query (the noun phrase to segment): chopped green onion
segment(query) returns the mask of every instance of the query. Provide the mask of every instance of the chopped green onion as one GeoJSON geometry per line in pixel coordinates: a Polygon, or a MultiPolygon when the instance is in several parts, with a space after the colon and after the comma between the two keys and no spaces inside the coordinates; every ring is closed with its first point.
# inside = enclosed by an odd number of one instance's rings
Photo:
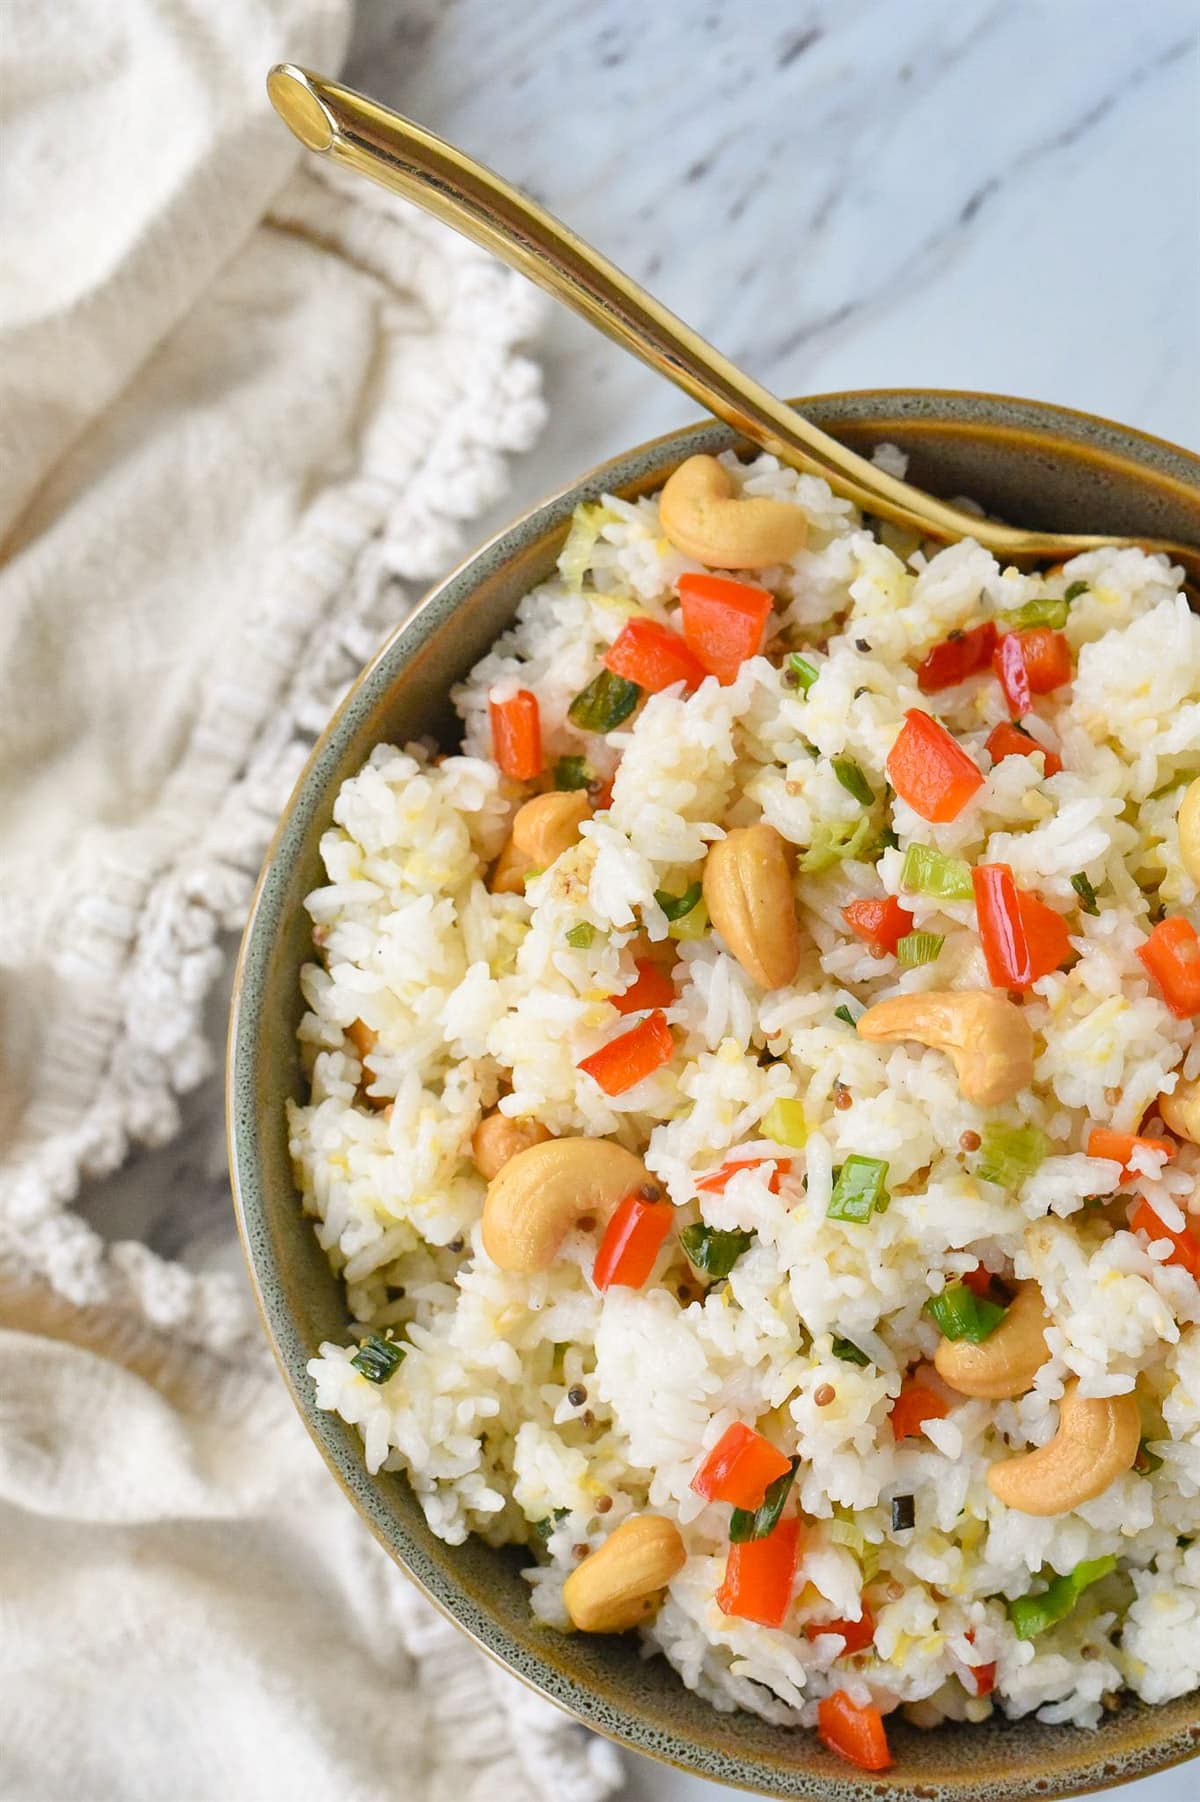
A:
{"type": "Polygon", "coordinates": [[[789,1098],[777,1098],[771,1105],[761,1123],[763,1136],[778,1144],[800,1149],[807,1143],[808,1127],[802,1102],[789,1098]]]}
{"type": "Polygon", "coordinates": [[[876,855],[881,855],[886,849],[899,849],[899,838],[895,831],[890,826],[884,828],[880,833],[871,851],[876,855]]]}
{"type": "Polygon", "coordinates": [[[851,1153],[839,1172],[827,1210],[827,1217],[865,1224],[875,1211],[884,1212],[890,1199],[886,1187],[888,1162],[851,1153]]]}
{"type": "Polygon", "coordinates": [[[689,1261],[697,1271],[715,1279],[727,1277],[743,1254],[749,1249],[754,1239],[754,1233],[738,1230],[723,1231],[698,1223],[682,1229],[679,1235],[681,1245],[689,1261]]]}
{"type": "Polygon", "coordinates": [[[1063,597],[1067,603],[1071,603],[1089,590],[1089,584],[1083,580],[1075,580],[1066,589],[1063,597]]]}
{"type": "Polygon", "coordinates": [[[567,587],[578,594],[582,589],[583,578],[589,566],[597,539],[604,524],[617,517],[601,503],[581,503],[574,509],[570,530],[556,564],[567,587]]]}
{"type": "Polygon", "coordinates": [[[936,961],[944,945],[944,935],[927,932],[914,932],[903,935],[897,942],[896,955],[901,966],[911,968],[936,961]]]}
{"type": "Polygon", "coordinates": [[[1070,877],[1071,885],[1080,899],[1082,910],[1087,914],[1095,916],[1100,912],[1095,889],[1085,873],[1080,872],[1070,877]]]}
{"type": "Polygon", "coordinates": [[[1059,597],[1040,597],[1031,600],[1015,610],[1003,613],[999,617],[1000,621],[1012,630],[1043,626],[1059,629],[1066,624],[1069,608],[1069,596],[1059,597]]]}
{"type": "Polygon", "coordinates": [[[840,784],[864,807],[870,807],[875,801],[875,794],[858,763],[849,757],[835,756],[830,760],[833,770],[840,784]]]}
{"type": "Polygon", "coordinates": [[[797,653],[791,653],[787,661],[787,669],[795,679],[796,685],[806,695],[818,678],[819,670],[802,656],[797,653]]]}
{"type": "Polygon", "coordinates": [[[910,891],[944,899],[971,900],[974,894],[970,866],[963,860],[946,855],[928,845],[913,843],[906,850],[901,877],[902,885],[910,891]]]}
{"type": "Polygon", "coordinates": [[[993,1124],[985,1127],[982,1134],[979,1160],[975,1167],[975,1175],[1015,1193],[1037,1169],[1049,1152],[1049,1141],[1037,1127],[1011,1128],[993,1124]]]}
{"type": "Polygon", "coordinates": [[[654,896],[656,902],[669,922],[676,922],[692,911],[700,901],[703,887],[699,881],[694,881],[681,895],[676,896],[663,889],[656,890],[654,896]]]}
{"type": "Polygon", "coordinates": [[[373,1383],[379,1385],[387,1381],[399,1367],[406,1354],[406,1348],[390,1339],[372,1333],[367,1335],[361,1343],[358,1351],[350,1360],[351,1364],[373,1383]]]}
{"type": "Polygon", "coordinates": [[[973,1344],[981,1344],[999,1326],[1005,1317],[1006,1308],[984,1297],[978,1296],[962,1282],[953,1282],[926,1304],[927,1311],[937,1324],[944,1338],[951,1341],[965,1340],[973,1344]]]}
{"type": "Polygon", "coordinates": [[[806,874],[821,874],[844,860],[858,858],[872,838],[872,823],[869,815],[864,812],[854,824],[842,821],[818,822],[814,827],[810,846],[799,859],[799,869],[806,874]]]}
{"type": "Polygon", "coordinates": [[[622,723],[635,710],[642,693],[640,686],[604,668],[571,702],[568,712],[570,721],[582,730],[605,733],[622,723]]]}
{"type": "Polygon", "coordinates": [[[692,942],[703,938],[710,924],[710,919],[706,903],[701,899],[692,909],[677,920],[670,922],[668,929],[668,938],[680,942],[692,942]]]}
{"type": "Polygon", "coordinates": [[[554,767],[554,786],[558,791],[574,791],[588,788],[592,780],[592,774],[584,756],[572,756],[559,758],[554,767]]]}
{"type": "Polygon", "coordinates": [[[872,1360],[852,1340],[839,1336],[835,1336],[832,1341],[832,1353],[841,1360],[863,1367],[868,1366],[872,1360]]]}
{"type": "Polygon", "coordinates": [[[790,1468],[767,1487],[763,1501],[756,1510],[733,1508],[729,1525],[730,1542],[735,1544],[767,1537],[778,1523],[800,1462],[799,1456],[793,1456],[790,1461],[790,1468]]]}
{"type": "Polygon", "coordinates": [[[1024,1596],[1006,1603],[1007,1611],[1018,1638],[1024,1640],[1032,1639],[1070,1614],[1087,1588],[1116,1569],[1116,1558],[1110,1555],[1078,1563],[1070,1573],[1056,1577],[1042,1594],[1024,1596]]]}
{"type": "Polygon", "coordinates": [[[591,922],[581,922],[568,930],[565,935],[567,943],[575,949],[587,949],[593,944],[596,934],[596,929],[591,922]]]}
{"type": "Polygon", "coordinates": [[[1162,1467],[1164,1461],[1160,1456],[1150,1450],[1147,1441],[1144,1437],[1140,1442],[1134,1464],[1134,1470],[1143,1475],[1149,1475],[1162,1467]]]}
{"type": "Polygon", "coordinates": [[[834,1017],[842,1021],[848,1025],[856,1028],[856,1021],[855,1017],[848,1006],[841,1005],[834,1010],[834,1017]]]}
{"type": "Polygon", "coordinates": [[[558,1508],[553,1510],[551,1515],[532,1523],[532,1531],[537,1540],[544,1546],[559,1522],[569,1514],[570,1510],[565,1508],[558,1508]]]}

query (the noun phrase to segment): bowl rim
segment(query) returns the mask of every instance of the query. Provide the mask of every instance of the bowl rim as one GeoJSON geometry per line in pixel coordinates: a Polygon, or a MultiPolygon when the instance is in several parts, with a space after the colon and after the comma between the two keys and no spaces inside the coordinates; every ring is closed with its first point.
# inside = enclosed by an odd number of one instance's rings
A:
{"type": "MultiPolygon", "coordinates": [[[[293,816],[366,684],[395,654],[400,640],[411,637],[410,657],[426,637],[426,622],[444,595],[512,538],[550,523],[549,516],[594,490],[635,478],[617,474],[677,446],[683,456],[689,439],[726,437],[731,448],[743,445],[735,431],[704,415],[616,452],[527,506],[475,546],[421,594],[411,611],[381,639],[347,688],[306,756],[271,834],[251,896],[235,962],[225,1046],[225,1115],[226,1149],[236,1226],[257,1312],[274,1359],[296,1412],[342,1493],[386,1553],[425,1599],[498,1667],[577,1722],[623,1748],[690,1775],[766,1796],[779,1795],[778,1779],[752,1750],[739,1757],[737,1779],[705,1769],[696,1746],[681,1736],[641,1743],[600,1717],[591,1695],[572,1678],[561,1685],[579,1693],[579,1701],[566,1699],[553,1684],[518,1667],[418,1575],[400,1547],[354,1491],[339,1464],[331,1437],[319,1429],[303,1363],[296,1369],[285,1353],[250,1232],[248,1186],[242,1175],[243,1139],[237,1115],[242,1058],[254,1048],[245,1033],[249,973],[272,874],[285,847],[293,816]]],[[[892,387],[825,391],[791,400],[796,407],[869,403],[900,410],[911,403],[981,403],[984,408],[1017,412],[1017,419],[984,421],[988,437],[1017,438],[1041,432],[1053,439],[1060,424],[1079,430],[1068,434],[1080,460],[1153,467],[1156,479],[1193,496],[1200,479],[1200,455],[1161,437],[1089,412],[1029,398],[968,389],[892,387]],[[1121,452],[1132,441],[1149,453],[1140,464],[1121,452]]],[[[1101,1751],[1086,1756],[1086,1730],[1079,1729],[1080,1754],[1056,1763],[1048,1789],[1045,1776],[987,1781],[988,1802],[1022,1802],[1096,1793],[1200,1759],[1200,1728],[1166,1748],[1148,1768],[1129,1773],[1100,1769],[1101,1751]]],[[[834,1802],[855,1802],[860,1793],[899,1802],[932,1792],[920,1779],[912,1790],[895,1769],[862,1786],[850,1766],[820,1783],[834,1802]]],[[[914,409],[909,423],[979,433],[981,422],[954,421],[914,409]]],[[[1003,1732],[1021,1724],[1006,1717],[999,1728],[980,1730],[1003,1732]]]]}

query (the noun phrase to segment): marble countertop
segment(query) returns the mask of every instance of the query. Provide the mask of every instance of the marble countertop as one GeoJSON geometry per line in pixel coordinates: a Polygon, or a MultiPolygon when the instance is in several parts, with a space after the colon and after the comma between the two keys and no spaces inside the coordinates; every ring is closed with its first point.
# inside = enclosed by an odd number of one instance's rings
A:
{"type": "MultiPolygon", "coordinates": [[[[475,152],[579,229],[733,357],[783,394],[902,384],[973,388],[1031,395],[1106,415],[1194,446],[1200,441],[1200,25],[1193,0],[957,0],[757,0],[681,0],[658,8],[626,0],[528,0],[517,9],[486,0],[362,0],[347,78],[475,152]]],[[[541,443],[514,468],[511,495],[479,528],[479,536],[602,458],[695,415],[687,400],[557,308],[538,347],[552,413],[541,443]]],[[[219,1066],[225,995],[211,1005],[214,1076],[186,1100],[183,1134],[84,1194],[83,1211],[108,1237],[140,1237],[197,1267],[239,1268],[225,1177],[219,1066]]],[[[717,1788],[632,1758],[626,1802],[717,1802],[717,1788]]],[[[1129,1802],[1184,1802],[1197,1780],[1180,1771],[1129,1788],[1129,1802]]]]}

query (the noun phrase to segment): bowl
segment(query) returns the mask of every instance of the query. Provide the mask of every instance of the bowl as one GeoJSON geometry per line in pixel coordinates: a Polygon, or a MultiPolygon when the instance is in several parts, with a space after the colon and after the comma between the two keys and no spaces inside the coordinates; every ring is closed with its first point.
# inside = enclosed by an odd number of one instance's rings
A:
{"type": "MultiPolygon", "coordinates": [[[[932,1732],[889,1723],[896,1766],[869,1778],[828,1753],[813,1734],[776,1727],[748,1714],[720,1714],[686,1688],[662,1658],[643,1661],[632,1638],[551,1634],[532,1618],[518,1550],[498,1551],[477,1540],[452,1548],[433,1536],[402,1474],[367,1475],[358,1434],[334,1415],[317,1411],[305,1366],[323,1339],[345,1340],[349,1321],[343,1295],[300,1208],[288,1156],[283,1102],[303,1090],[294,1030],[302,1013],[297,973],[312,949],[302,897],[322,880],[317,849],[340,785],[381,741],[431,735],[448,745],[457,741],[447,695],[509,622],[521,596],[551,573],[575,504],[611,490],[630,499],[652,490],[689,454],[722,451],[737,442],[730,430],[709,422],[644,444],[595,470],[516,521],[451,574],[384,645],[361,674],[310,756],[267,855],[241,948],[231,1016],[228,1087],[231,1168],[239,1226],[267,1331],[300,1415],[346,1495],[393,1558],[466,1634],[518,1677],[601,1733],[700,1776],[774,1796],[857,1802],[866,1796],[980,1802],[1070,1796],[1161,1770],[1200,1753],[1200,1698],[1193,1694],[1154,1708],[1126,1701],[1093,1732],[1026,1721],[943,1726],[932,1732]]],[[[861,452],[887,440],[909,452],[911,479],[942,496],[970,494],[994,512],[1025,525],[1200,540],[1200,457],[1118,425],[1038,403],[974,394],[887,390],[822,396],[797,403],[811,419],[861,452]]]]}

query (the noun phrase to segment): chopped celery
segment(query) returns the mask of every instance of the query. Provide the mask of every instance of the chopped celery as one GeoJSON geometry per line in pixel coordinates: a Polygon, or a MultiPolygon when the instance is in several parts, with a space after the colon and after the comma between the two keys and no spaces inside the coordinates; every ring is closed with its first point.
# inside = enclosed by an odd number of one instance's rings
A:
{"type": "Polygon", "coordinates": [[[596,933],[594,925],[589,922],[581,922],[568,930],[565,935],[567,943],[574,949],[588,949],[594,941],[596,933]]]}
{"type": "Polygon", "coordinates": [[[904,967],[915,967],[936,961],[944,945],[944,935],[927,932],[913,932],[902,936],[897,943],[896,952],[898,962],[904,967]]]}
{"type": "Polygon", "coordinates": [[[778,1144],[800,1149],[807,1143],[808,1128],[802,1103],[792,1098],[777,1098],[769,1108],[761,1123],[763,1136],[778,1144]]]}
{"type": "Polygon", "coordinates": [[[795,680],[796,686],[806,695],[818,678],[819,670],[807,660],[795,652],[788,656],[787,670],[795,680]]]}
{"type": "Polygon", "coordinates": [[[715,1279],[728,1276],[741,1256],[749,1249],[754,1239],[754,1233],[738,1230],[723,1231],[698,1223],[682,1229],[679,1235],[681,1245],[689,1261],[697,1271],[715,1279]]]}
{"type": "Polygon", "coordinates": [[[575,507],[569,532],[558,560],[559,572],[569,589],[577,593],[582,590],[583,581],[602,527],[617,516],[601,503],[581,503],[575,507]]]}
{"type": "Polygon", "coordinates": [[[885,1212],[890,1198],[886,1189],[888,1162],[851,1153],[847,1158],[838,1175],[827,1210],[827,1217],[860,1223],[867,1223],[874,1212],[885,1212]]]}
{"type": "Polygon", "coordinates": [[[1059,629],[1066,624],[1069,610],[1069,596],[1034,598],[1015,610],[1003,613],[999,617],[1000,622],[1009,629],[1024,629],[1034,627],[1048,627],[1059,629]]]}
{"type": "Polygon", "coordinates": [[[406,1348],[385,1337],[372,1333],[363,1339],[356,1354],[350,1360],[351,1364],[371,1382],[379,1386],[387,1381],[399,1367],[406,1354],[406,1348]]]}
{"type": "Polygon", "coordinates": [[[861,1555],[867,1544],[866,1535],[854,1520],[836,1515],[829,1521],[827,1530],[829,1539],[834,1543],[846,1547],[856,1555],[861,1555]]]}
{"type": "Polygon", "coordinates": [[[799,859],[799,869],[806,874],[819,874],[829,870],[844,860],[858,858],[872,838],[872,826],[870,816],[864,813],[854,824],[842,821],[819,822],[814,826],[811,844],[799,859]]]}
{"type": "Polygon", "coordinates": [[[604,668],[572,701],[568,710],[568,717],[575,726],[586,731],[606,733],[622,723],[635,709],[643,691],[638,685],[604,668]]]}
{"type": "Polygon", "coordinates": [[[926,894],[936,898],[969,900],[973,898],[974,892],[970,867],[965,861],[943,854],[931,846],[914,843],[906,851],[901,875],[902,885],[912,892],[926,894]]]}
{"type": "Polygon", "coordinates": [[[1048,1154],[1049,1142],[1043,1133],[1035,1126],[1014,1128],[993,1124],[983,1128],[979,1160],[974,1173],[981,1178],[1014,1192],[1035,1172],[1048,1154]]]}
{"type": "Polygon", "coordinates": [[[1018,1639],[1032,1639],[1069,1615],[1087,1588],[1116,1569],[1116,1558],[1110,1555],[1078,1563],[1070,1573],[1055,1577],[1044,1592],[1038,1595],[1027,1595],[1008,1602],[1007,1611],[1018,1639]]]}
{"type": "Polygon", "coordinates": [[[835,756],[830,760],[833,770],[840,784],[864,807],[870,807],[875,802],[875,794],[858,763],[849,757],[835,756]]]}
{"type": "Polygon", "coordinates": [[[676,896],[663,889],[655,890],[655,900],[669,922],[678,921],[692,911],[701,899],[702,887],[700,881],[694,881],[681,895],[676,896]]]}
{"type": "Polygon", "coordinates": [[[710,925],[709,912],[702,898],[686,913],[668,925],[668,938],[680,942],[691,942],[703,938],[710,925]]]}
{"type": "Polygon", "coordinates": [[[799,1456],[793,1456],[790,1461],[790,1469],[767,1486],[762,1503],[754,1511],[735,1507],[732,1511],[729,1526],[729,1539],[734,1544],[766,1538],[774,1529],[780,1518],[800,1462],[799,1456]]]}
{"type": "Polygon", "coordinates": [[[985,1297],[978,1296],[962,1282],[953,1282],[926,1304],[927,1310],[938,1326],[944,1338],[951,1341],[965,1340],[973,1344],[980,1344],[1001,1324],[1006,1312],[1005,1308],[985,1297]]]}

